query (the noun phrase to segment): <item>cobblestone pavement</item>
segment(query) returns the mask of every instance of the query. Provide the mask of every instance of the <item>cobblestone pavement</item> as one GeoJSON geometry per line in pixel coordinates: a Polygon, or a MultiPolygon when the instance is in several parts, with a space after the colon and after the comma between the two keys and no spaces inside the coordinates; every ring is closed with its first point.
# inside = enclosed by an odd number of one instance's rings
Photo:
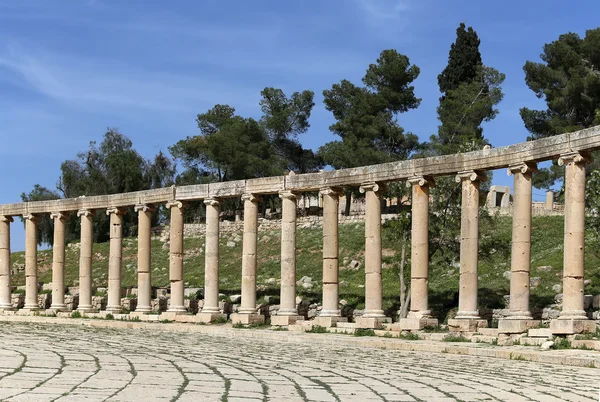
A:
{"type": "Polygon", "coordinates": [[[196,334],[185,334],[146,330],[105,329],[27,324],[0,323],[0,399],[8,401],[201,401],[382,401],[472,401],[476,400],[541,401],[594,401],[598,399],[599,373],[598,369],[541,364],[530,362],[436,353],[420,353],[344,347],[343,342],[334,347],[311,345],[309,336],[305,345],[244,338],[225,338],[196,334]]]}

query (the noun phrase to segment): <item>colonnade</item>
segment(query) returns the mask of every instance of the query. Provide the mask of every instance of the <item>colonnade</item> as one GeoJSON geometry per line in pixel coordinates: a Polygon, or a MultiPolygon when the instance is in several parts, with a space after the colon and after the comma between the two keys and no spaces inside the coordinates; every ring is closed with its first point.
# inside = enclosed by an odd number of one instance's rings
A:
{"type": "MultiPolygon", "coordinates": [[[[585,165],[589,159],[584,152],[570,152],[560,155],[559,163],[565,166],[565,228],[564,237],[563,310],[553,328],[558,333],[571,331],[587,319],[583,306],[585,194],[585,165]]],[[[508,174],[514,176],[514,193],[509,317],[500,323],[500,331],[521,332],[537,323],[532,319],[529,303],[530,295],[532,176],[536,171],[536,162],[528,161],[508,165],[508,174]]],[[[487,324],[480,318],[478,303],[478,260],[480,183],[485,180],[485,171],[467,170],[456,173],[456,180],[462,187],[459,300],[457,317],[449,322],[451,330],[472,331],[487,324]]],[[[420,329],[435,322],[428,304],[429,248],[428,230],[430,189],[434,184],[434,175],[416,175],[405,179],[412,190],[411,299],[409,317],[398,324],[400,329],[420,329]]],[[[386,184],[380,180],[361,183],[360,190],[366,198],[365,245],[365,312],[356,322],[359,327],[375,328],[390,319],[383,314],[382,298],[381,196],[386,184]]],[[[339,275],[338,208],[340,187],[326,186],[319,189],[323,200],[323,308],[317,320],[331,325],[344,320],[339,310],[339,275]]],[[[296,306],[296,213],[299,191],[285,189],[278,192],[281,202],[281,267],[280,310],[271,319],[272,325],[290,325],[301,319],[296,306]]],[[[256,298],[258,206],[262,194],[250,192],[240,195],[244,205],[244,225],[242,259],[241,307],[231,320],[246,324],[265,321],[257,311],[256,298]]],[[[199,321],[210,322],[222,316],[219,306],[219,223],[221,197],[203,197],[206,211],[205,280],[204,305],[198,316],[199,321]]],[[[183,213],[187,200],[174,199],[165,203],[170,212],[169,275],[171,296],[168,314],[184,314],[183,213]]],[[[131,205],[138,216],[138,312],[147,313],[151,311],[151,215],[155,203],[131,205]]],[[[75,211],[81,222],[79,274],[79,311],[92,312],[92,269],[93,217],[99,208],[86,208],[75,211]]],[[[122,229],[124,206],[105,208],[110,218],[110,245],[107,311],[118,312],[120,308],[123,233],[122,229]]],[[[64,310],[65,225],[69,211],[49,211],[54,222],[52,310],[64,310]]],[[[37,224],[40,213],[24,213],[26,232],[25,271],[26,279],[25,310],[38,310],[37,224]]],[[[11,309],[10,227],[14,217],[0,214],[0,309],[11,309]]]]}

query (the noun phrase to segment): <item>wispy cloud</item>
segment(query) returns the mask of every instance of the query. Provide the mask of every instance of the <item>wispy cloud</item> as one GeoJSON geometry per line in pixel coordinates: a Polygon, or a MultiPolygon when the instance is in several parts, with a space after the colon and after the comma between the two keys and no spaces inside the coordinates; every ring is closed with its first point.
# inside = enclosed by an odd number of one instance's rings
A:
{"type": "Polygon", "coordinates": [[[394,20],[403,17],[406,12],[411,9],[411,5],[415,2],[410,0],[354,0],[354,2],[365,14],[368,19],[381,21],[384,20],[394,20]]]}

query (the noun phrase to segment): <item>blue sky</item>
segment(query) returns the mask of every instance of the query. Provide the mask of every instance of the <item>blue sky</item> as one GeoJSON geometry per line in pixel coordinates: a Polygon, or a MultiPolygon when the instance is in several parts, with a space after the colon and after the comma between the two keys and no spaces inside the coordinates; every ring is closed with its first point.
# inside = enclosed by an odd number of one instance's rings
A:
{"type": "MultiPolygon", "coordinates": [[[[156,0],[0,0],[0,168],[2,180],[0,203],[18,202],[20,193],[29,190],[37,183],[54,189],[61,162],[88,148],[89,141],[100,140],[107,127],[117,127],[133,140],[135,148],[148,158],[188,135],[196,135],[195,115],[219,103],[230,104],[242,115],[259,117],[259,93],[265,86],[280,87],[287,93],[311,88],[317,96],[309,132],[302,136],[303,144],[314,149],[334,138],[328,129],[333,117],[322,107],[322,91],[344,78],[357,82],[383,49],[396,48],[422,69],[415,85],[417,96],[424,100],[419,108],[398,117],[404,128],[426,139],[437,130],[436,108],[439,96],[436,77],[446,64],[449,49],[460,21],[473,26],[480,36],[483,62],[505,73],[504,96],[497,119],[485,125],[485,134],[495,147],[523,141],[528,136],[518,113],[520,107],[544,107],[525,85],[522,67],[526,60],[538,60],[544,44],[556,39],[559,34],[571,31],[584,35],[586,30],[599,26],[600,3],[594,0],[584,1],[545,0],[492,2],[479,0],[391,0],[265,1],[185,0],[167,2],[156,0]]],[[[13,226],[13,250],[24,249],[23,227],[18,220],[13,226]]],[[[494,184],[511,184],[504,171],[495,174],[494,184]]]]}

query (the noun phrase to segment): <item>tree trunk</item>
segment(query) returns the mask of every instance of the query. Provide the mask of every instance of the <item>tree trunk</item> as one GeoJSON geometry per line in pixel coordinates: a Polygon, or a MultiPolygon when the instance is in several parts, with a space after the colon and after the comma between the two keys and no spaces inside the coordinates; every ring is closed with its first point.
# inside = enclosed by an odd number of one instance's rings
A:
{"type": "Polygon", "coordinates": [[[352,195],[352,191],[346,191],[345,195],[346,200],[345,205],[345,214],[346,216],[350,216],[351,204],[352,195]]]}
{"type": "Polygon", "coordinates": [[[403,235],[402,244],[401,258],[399,270],[400,288],[400,309],[398,312],[398,318],[405,318],[408,316],[408,312],[410,303],[410,288],[406,284],[404,273],[406,262],[407,234],[406,230],[403,235]]]}

